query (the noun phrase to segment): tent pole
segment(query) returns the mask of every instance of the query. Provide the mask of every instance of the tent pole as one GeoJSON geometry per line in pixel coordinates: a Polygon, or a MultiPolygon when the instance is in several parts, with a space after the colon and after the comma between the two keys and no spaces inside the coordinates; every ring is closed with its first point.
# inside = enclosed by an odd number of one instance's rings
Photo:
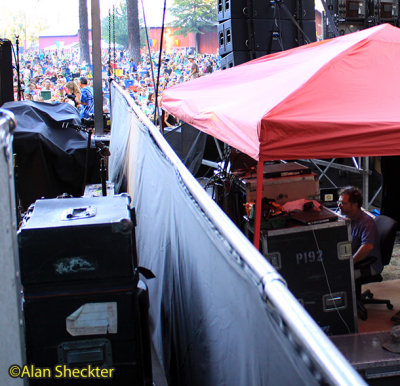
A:
{"type": "Polygon", "coordinates": [[[363,196],[363,207],[368,210],[369,210],[369,204],[368,206],[369,200],[369,177],[368,173],[369,169],[369,157],[364,157],[364,165],[362,166],[363,172],[363,192],[362,190],[363,196]]]}
{"type": "Polygon", "coordinates": [[[165,132],[165,110],[162,110],[161,119],[161,126],[160,124],[162,134],[163,136],[165,135],[164,130],[165,132]]]}
{"type": "Polygon", "coordinates": [[[256,197],[256,210],[255,214],[254,237],[254,245],[257,250],[259,250],[260,231],[261,221],[261,211],[262,201],[263,181],[263,177],[264,161],[260,158],[257,165],[257,174],[256,197]]]}

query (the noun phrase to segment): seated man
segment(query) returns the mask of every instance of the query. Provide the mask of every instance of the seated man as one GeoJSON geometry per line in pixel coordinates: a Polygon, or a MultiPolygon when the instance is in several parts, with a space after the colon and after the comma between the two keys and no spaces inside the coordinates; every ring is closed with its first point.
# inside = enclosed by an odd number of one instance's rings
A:
{"type": "Polygon", "coordinates": [[[370,256],[376,257],[376,261],[366,268],[354,270],[355,280],[362,276],[375,275],[379,274],[383,268],[382,264],[377,230],[375,222],[368,214],[361,210],[362,200],[362,194],[356,187],[347,187],[339,191],[339,199],[338,204],[341,214],[351,219],[352,247],[352,252],[354,265],[359,262],[370,256]]]}

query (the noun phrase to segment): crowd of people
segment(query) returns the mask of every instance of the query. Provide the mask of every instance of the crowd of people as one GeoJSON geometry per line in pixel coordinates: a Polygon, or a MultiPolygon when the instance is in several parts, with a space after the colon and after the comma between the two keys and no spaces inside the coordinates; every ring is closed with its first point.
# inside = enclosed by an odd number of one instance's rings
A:
{"type": "MultiPolygon", "coordinates": [[[[160,68],[158,69],[159,53],[155,52],[150,55],[145,53],[142,54],[140,63],[136,63],[128,57],[126,51],[120,50],[110,57],[106,52],[102,57],[102,63],[103,109],[105,113],[109,112],[109,78],[114,79],[135,101],[148,116],[153,120],[155,112],[155,90],[159,90],[157,100],[159,105],[163,90],[174,85],[214,72],[219,68],[218,56],[209,54],[199,54],[192,50],[181,49],[168,53],[164,52],[161,58],[160,68]]],[[[93,92],[92,83],[93,79],[92,66],[86,63],[80,63],[78,51],[71,52],[55,51],[51,53],[28,51],[20,56],[20,71],[21,99],[45,102],[63,102],[72,104],[78,108],[82,118],[86,118],[94,113],[93,92]]],[[[18,74],[14,68],[14,89],[16,94],[18,89],[18,74]]],[[[166,124],[170,126],[171,119],[166,124]]]]}

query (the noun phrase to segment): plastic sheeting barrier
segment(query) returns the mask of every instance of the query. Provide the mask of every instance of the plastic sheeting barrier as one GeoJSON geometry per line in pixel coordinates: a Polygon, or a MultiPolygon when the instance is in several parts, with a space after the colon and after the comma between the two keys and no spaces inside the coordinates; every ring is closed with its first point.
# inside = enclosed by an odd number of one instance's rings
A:
{"type": "MultiPolygon", "coordinates": [[[[154,345],[164,367],[169,383],[175,385],[252,385],[285,384],[307,385],[318,384],[322,376],[310,361],[308,366],[303,359],[309,357],[301,347],[294,343],[293,335],[284,331],[284,323],[274,308],[265,299],[265,283],[245,261],[205,212],[191,194],[174,161],[161,150],[148,129],[149,121],[139,117],[129,108],[123,92],[112,86],[112,129],[120,152],[110,171],[116,184],[124,179],[136,209],[137,221],[136,237],[140,265],[151,269],[157,278],[149,281],[150,309],[154,345]]],[[[350,374],[348,384],[362,384],[361,379],[344,365],[341,372],[350,374]]],[[[282,297],[283,307],[290,306],[288,290],[282,288],[287,295],[282,297]]],[[[243,245],[252,247],[242,234],[243,245]]],[[[268,266],[262,258],[262,266],[268,266]]],[[[328,378],[326,382],[337,383],[328,378]]],[[[254,267],[260,262],[255,260],[254,267]]]]}

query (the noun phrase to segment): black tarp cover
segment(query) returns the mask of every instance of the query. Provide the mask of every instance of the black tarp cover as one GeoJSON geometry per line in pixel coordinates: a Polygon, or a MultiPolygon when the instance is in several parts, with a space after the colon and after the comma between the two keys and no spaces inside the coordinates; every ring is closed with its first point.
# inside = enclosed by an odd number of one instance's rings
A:
{"type": "MultiPolygon", "coordinates": [[[[52,103],[23,101],[5,103],[2,107],[13,112],[17,122],[17,127],[14,134],[13,148],[16,155],[16,182],[17,192],[24,208],[28,206],[37,199],[42,197],[51,198],[61,194],[66,193],[78,196],[82,194],[82,189],[88,134],[77,130],[71,126],[62,128],[64,122],[74,125],[80,125],[80,115],[76,108],[66,103],[52,103]]],[[[94,143],[92,143],[89,155],[88,183],[93,182],[98,182],[98,170],[99,166],[94,143]]]]}
{"type": "MultiPolygon", "coordinates": [[[[125,129],[130,131],[124,168],[136,210],[137,222],[136,234],[139,263],[153,271],[157,278],[148,281],[150,298],[150,310],[153,340],[156,351],[164,367],[170,385],[312,385],[317,383],[292,344],[279,327],[272,310],[263,298],[262,293],[251,272],[197,204],[187,189],[174,165],[157,146],[146,127],[130,113],[125,115],[125,129]]],[[[123,96],[114,90],[112,101],[118,112],[118,104],[126,106],[123,96]]]]}
{"type": "MultiPolygon", "coordinates": [[[[114,103],[111,117],[112,127],[110,145],[110,149],[111,155],[109,161],[109,172],[110,180],[114,182],[116,192],[127,190],[127,182],[125,177],[128,173],[127,168],[135,166],[127,165],[126,159],[133,151],[127,153],[130,135],[135,136],[135,131],[126,128],[132,123],[133,113],[125,99],[122,99],[119,104],[114,103]]],[[[180,128],[165,128],[165,138],[170,145],[188,169],[195,175],[200,168],[204,153],[207,138],[206,134],[187,124],[183,124],[180,128]]],[[[137,141],[132,138],[132,142],[137,141]]]]}
{"type": "Polygon", "coordinates": [[[200,167],[203,159],[207,136],[208,135],[186,123],[184,123],[177,128],[165,128],[165,132],[164,136],[167,141],[183,163],[190,171],[195,176],[200,167]]]}

